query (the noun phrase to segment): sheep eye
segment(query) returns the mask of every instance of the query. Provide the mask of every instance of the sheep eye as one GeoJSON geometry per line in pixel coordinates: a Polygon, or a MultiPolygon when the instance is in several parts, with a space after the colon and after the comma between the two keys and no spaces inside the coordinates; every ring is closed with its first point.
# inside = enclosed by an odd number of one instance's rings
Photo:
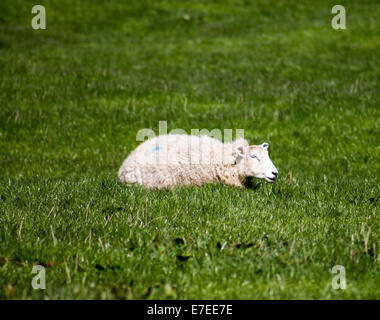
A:
{"type": "Polygon", "coordinates": [[[255,158],[258,159],[258,157],[256,155],[252,154],[251,153],[251,158],[255,158]]]}

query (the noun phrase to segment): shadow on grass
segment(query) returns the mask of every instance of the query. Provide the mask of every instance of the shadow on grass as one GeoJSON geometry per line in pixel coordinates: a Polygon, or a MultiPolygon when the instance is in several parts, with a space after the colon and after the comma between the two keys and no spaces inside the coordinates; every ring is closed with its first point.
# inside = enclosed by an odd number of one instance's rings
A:
{"type": "Polygon", "coordinates": [[[246,187],[248,189],[256,190],[260,188],[261,186],[261,182],[256,179],[252,177],[248,177],[244,182],[244,187],[246,187]]]}

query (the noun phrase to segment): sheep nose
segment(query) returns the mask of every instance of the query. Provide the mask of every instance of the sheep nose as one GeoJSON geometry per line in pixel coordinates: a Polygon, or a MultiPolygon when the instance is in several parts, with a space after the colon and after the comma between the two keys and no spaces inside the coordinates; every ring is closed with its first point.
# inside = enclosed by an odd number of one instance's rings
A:
{"type": "Polygon", "coordinates": [[[273,171],[272,171],[272,173],[277,179],[278,173],[279,172],[273,171]]]}

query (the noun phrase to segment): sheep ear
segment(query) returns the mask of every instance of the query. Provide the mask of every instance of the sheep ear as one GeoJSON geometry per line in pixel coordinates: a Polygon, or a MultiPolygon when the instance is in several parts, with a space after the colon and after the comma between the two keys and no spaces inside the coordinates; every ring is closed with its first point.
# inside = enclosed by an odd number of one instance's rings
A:
{"type": "Polygon", "coordinates": [[[240,146],[236,148],[236,152],[239,157],[243,157],[244,155],[244,151],[245,151],[243,146],[240,146]]]}
{"type": "Polygon", "coordinates": [[[266,149],[269,147],[269,143],[266,143],[266,142],[262,144],[262,147],[266,149]]]}

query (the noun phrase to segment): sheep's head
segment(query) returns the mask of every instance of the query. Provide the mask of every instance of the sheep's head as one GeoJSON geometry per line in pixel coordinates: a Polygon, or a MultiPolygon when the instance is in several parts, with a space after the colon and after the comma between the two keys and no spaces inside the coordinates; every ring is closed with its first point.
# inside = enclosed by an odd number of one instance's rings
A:
{"type": "Polygon", "coordinates": [[[236,165],[238,166],[240,174],[246,177],[252,177],[264,180],[268,182],[273,182],[277,179],[278,175],[278,171],[272,162],[269,156],[268,151],[269,143],[263,143],[262,145],[240,146],[236,148],[236,165]]]}

